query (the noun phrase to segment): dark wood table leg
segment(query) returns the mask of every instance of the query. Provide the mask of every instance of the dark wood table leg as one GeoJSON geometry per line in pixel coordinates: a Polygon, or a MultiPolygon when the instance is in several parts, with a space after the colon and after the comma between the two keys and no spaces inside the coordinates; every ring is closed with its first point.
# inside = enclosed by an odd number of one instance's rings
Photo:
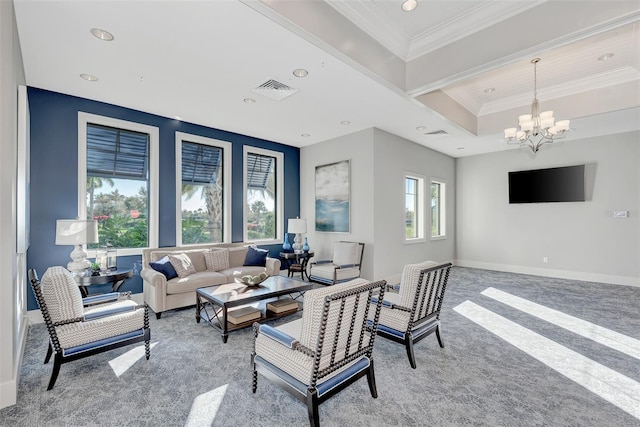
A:
{"type": "Polygon", "coordinates": [[[201,317],[200,313],[202,309],[202,307],[201,302],[199,297],[196,293],[196,309],[195,314],[196,322],[199,323],[200,323],[201,317]]]}
{"type": "Polygon", "coordinates": [[[226,304],[222,304],[222,335],[223,343],[227,343],[228,338],[227,321],[227,308],[226,304]]]}

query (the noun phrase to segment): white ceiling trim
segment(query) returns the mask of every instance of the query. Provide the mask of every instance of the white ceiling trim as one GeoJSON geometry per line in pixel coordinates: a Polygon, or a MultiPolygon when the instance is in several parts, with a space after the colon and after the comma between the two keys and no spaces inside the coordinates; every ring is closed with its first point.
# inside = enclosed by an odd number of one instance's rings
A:
{"type": "Polygon", "coordinates": [[[529,2],[520,2],[516,1],[506,2],[485,1],[450,20],[443,22],[436,27],[426,30],[411,40],[409,51],[406,61],[410,61],[485,29],[546,2],[548,0],[538,0],[529,2]]]}
{"type": "MultiPolygon", "coordinates": [[[[626,66],[618,69],[597,75],[575,80],[561,85],[557,85],[538,90],[538,98],[541,103],[548,101],[604,88],[629,82],[639,80],[638,72],[634,67],[626,66]]],[[[533,100],[533,86],[532,84],[531,93],[505,98],[498,101],[488,102],[481,106],[476,114],[479,116],[500,112],[530,104],[533,100]]],[[[462,99],[458,99],[458,94],[447,94],[467,108],[462,99]]]]}
{"type": "Polygon", "coordinates": [[[411,39],[402,29],[395,25],[384,15],[380,11],[373,3],[357,2],[346,0],[328,0],[325,2],[351,21],[359,28],[371,36],[379,43],[406,62],[408,56],[411,39]]]}

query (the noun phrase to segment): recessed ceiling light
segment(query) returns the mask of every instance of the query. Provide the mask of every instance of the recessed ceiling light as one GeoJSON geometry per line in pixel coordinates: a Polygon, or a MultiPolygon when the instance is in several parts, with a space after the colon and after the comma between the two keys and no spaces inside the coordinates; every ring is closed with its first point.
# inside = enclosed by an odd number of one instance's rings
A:
{"type": "Polygon", "coordinates": [[[310,134],[306,133],[302,133],[301,136],[304,137],[310,137],[310,134]]]}
{"type": "Polygon", "coordinates": [[[403,11],[408,12],[412,11],[416,8],[418,4],[417,0],[406,0],[402,3],[401,7],[403,11]]]}
{"type": "Polygon", "coordinates": [[[422,126],[417,126],[416,129],[418,131],[422,131],[426,129],[426,127],[421,125],[422,126]]]}
{"type": "Polygon", "coordinates": [[[489,94],[493,93],[495,90],[495,88],[491,87],[486,89],[485,88],[484,93],[489,94]]]}
{"type": "Polygon", "coordinates": [[[96,76],[89,74],[84,73],[80,74],[80,77],[85,80],[94,82],[95,81],[99,80],[98,79],[96,76]]]}
{"type": "Polygon", "coordinates": [[[457,147],[457,150],[464,150],[464,147],[457,147]]]}
{"type": "Polygon", "coordinates": [[[300,78],[306,77],[308,75],[308,71],[305,69],[304,69],[298,68],[300,69],[296,69],[293,71],[293,75],[300,78]]]}
{"type": "Polygon", "coordinates": [[[243,101],[248,104],[252,104],[256,102],[256,100],[252,98],[244,98],[244,100],[243,101]]]}
{"type": "Polygon", "coordinates": [[[614,56],[614,53],[608,53],[598,57],[599,62],[600,61],[606,61],[614,56]]]}
{"type": "Polygon", "coordinates": [[[342,125],[349,125],[351,122],[348,120],[344,120],[340,122],[342,125]]]}
{"type": "Polygon", "coordinates": [[[95,37],[101,40],[106,41],[110,41],[114,40],[114,36],[109,32],[105,30],[97,28],[92,28],[90,31],[95,37]]]}

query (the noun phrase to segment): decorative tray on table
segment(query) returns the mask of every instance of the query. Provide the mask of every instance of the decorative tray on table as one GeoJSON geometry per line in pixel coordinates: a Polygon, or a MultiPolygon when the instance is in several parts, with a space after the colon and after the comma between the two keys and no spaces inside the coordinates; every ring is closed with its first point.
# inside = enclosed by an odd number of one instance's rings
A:
{"type": "Polygon", "coordinates": [[[258,285],[269,277],[268,274],[267,274],[263,272],[259,275],[254,276],[250,275],[246,275],[241,277],[237,277],[234,279],[236,283],[242,284],[246,286],[258,286],[258,285]]]}

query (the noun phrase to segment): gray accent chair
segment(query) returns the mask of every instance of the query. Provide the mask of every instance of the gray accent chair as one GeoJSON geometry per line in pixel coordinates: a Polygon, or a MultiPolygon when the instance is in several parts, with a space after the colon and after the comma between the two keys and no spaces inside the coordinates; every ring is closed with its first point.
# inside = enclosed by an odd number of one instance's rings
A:
{"type": "Polygon", "coordinates": [[[78,285],[69,271],[61,266],[47,268],[40,282],[36,270],[30,269],[28,273],[32,288],[48,330],[50,340],[44,363],[48,363],[53,354],[54,364],[47,390],[51,390],[54,386],[62,364],[123,346],[144,341],[146,360],[150,358],[150,332],[147,306],[138,304],[130,300],[130,292],[104,294],[82,298],[78,285]],[[122,296],[128,298],[119,301],[122,296]]]}
{"type": "Polygon", "coordinates": [[[360,277],[365,243],[340,241],[334,242],[332,259],[328,260],[321,260],[310,263],[310,270],[308,276],[310,281],[326,285],[333,285],[351,280],[360,277]]]}
{"type": "Polygon", "coordinates": [[[377,397],[372,354],[381,303],[370,303],[377,293],[383,296],[386,282],[382,281],[372,283],[364,279],[357,279],[334,286],[307,291],[304,296],[302,318],[277,327],[257,323],[253,324],[255,336],[254,347],[251,358],[253,369],[253,393],[256,393],[258,372],[307,405],[310,426],[319,426],[318,405],[362,377],[366,375],[372,398],[377,397]]]}
{"type": "MultiPolygon", "coordinates": [[[[422,263],[406,265],[403,270],[399,287],[387,286],[393,292],[388,292],[381,297],[383,304],[378,327],[378,335],[387,338],[405,345],[411,367],[415,369],[416,365],[413,345],[435,331],[440,348],[444,348],[440,328],[440,313],[452,263],[438,264],[433,261],[427,261],[422,263]]],[[[373,302],[379,302],[375,298],[373,302]]]]}

